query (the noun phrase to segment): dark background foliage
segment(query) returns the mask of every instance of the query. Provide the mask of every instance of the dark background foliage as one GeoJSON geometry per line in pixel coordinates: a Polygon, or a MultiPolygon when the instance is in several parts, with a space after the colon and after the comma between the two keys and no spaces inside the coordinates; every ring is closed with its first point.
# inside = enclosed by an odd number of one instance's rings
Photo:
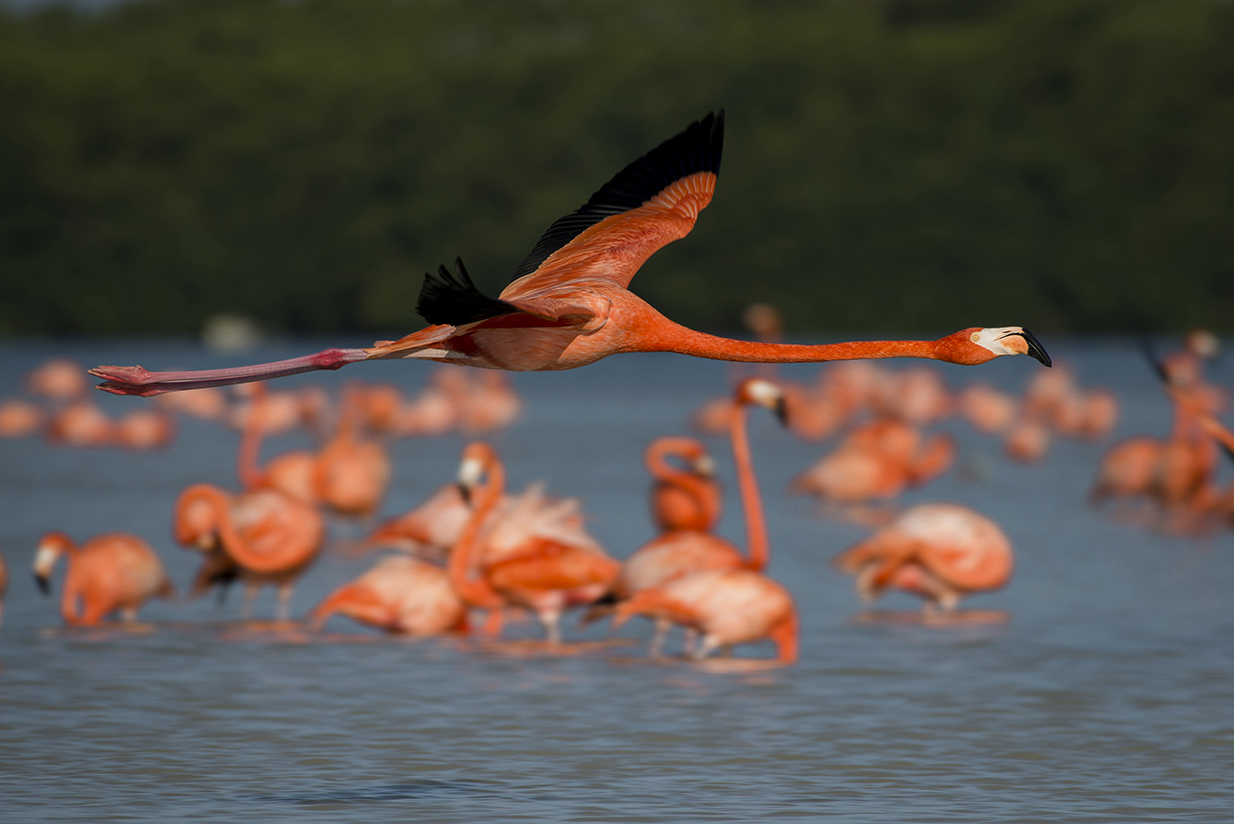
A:
{"type": "Polygon", "coordinates": [[[551,220],[577,207],[621,166],[714,107],[729,111],[725,159],[717,195],[691,236],[654,256],[633,287],[677,321],[733,329],[743,305],[758,300],[780,307],[792,332],[927,330],[1022,323],[1039,330],[1098,332],[1234,326],[1234,4],[1209,0],[941,0],[519,2],[350,0],[121,3],[101,13],[0,12],[0,334],[194,332],[208,316],[225,311],[249,313],[271,328],[302,332],[410,330],[422,272],[460,254],[481,286],[495,293],[551,220]]]}

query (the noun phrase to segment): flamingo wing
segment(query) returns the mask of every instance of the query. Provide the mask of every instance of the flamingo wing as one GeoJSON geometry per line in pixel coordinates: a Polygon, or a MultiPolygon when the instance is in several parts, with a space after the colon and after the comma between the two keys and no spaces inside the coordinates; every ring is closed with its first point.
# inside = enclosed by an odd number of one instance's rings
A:
{"type": "Polygon", "coordinates": [[[459,260],[453,276],[443,265],[436,276],[426,274],[416,311],[430,323],[457,327],[518,314],[556,325],[587,325],[606,316],[607,306],[578,293],[579,280],[596,279],[626,288],[641,265],[659,248],[690,233],[700,211],[711,201],[722,154],[724,112],[707,115],[621,170],[579,209],[555,221],[515,271],[513,279],[497,299],[483,294],[473,283],[459,260]]]}

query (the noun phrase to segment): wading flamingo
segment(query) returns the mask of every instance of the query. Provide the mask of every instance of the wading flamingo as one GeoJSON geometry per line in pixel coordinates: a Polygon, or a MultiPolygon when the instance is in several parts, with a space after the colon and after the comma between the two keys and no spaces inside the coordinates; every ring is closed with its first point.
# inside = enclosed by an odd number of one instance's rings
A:
{"type": "Polygon", "coordinates": [[[388,547],[430,560],[442,560],[457,541],[473,512],[457,483],[450,483],[442,486],[416,508],[383,523],[369,535],[365,543],[369,548],[388,547]]]}
{"type": "Polygon", "coordinates": [[[68,568],[64,579],[61,609],[62,618],[68,625],[95,626],[113,612],[120,611],[124,621],[135,621],[139,607],[153,597],[173,598],[175,593],[158,556],[144,540],[130,534],[114,533],[95,536],[79,547],[64,532],[49,532],[40,540],[33,567],[38,586],[46,593],[50,593],[50,580],[56,562],[61,555],[66,555],[68,568]]]}
{"type": "MultiPolygon", "coordinates": [[[[619,577],[602,605],[588,614],[589,621],[597,618],[613,604],[644,590],[662,586],[681,577],[707,571],[747,568],[756,571],[762,571],[768,564],[770,552],[763,507],[754,470],[747,432],[747,406],[754,404],[773,410],[783,423],[785,411],[785,395],[777,385],[764,379],[753,378],[742,381],[735,390],[733,411],[729,423],[729,433],[747,530],[748,558],[736,547],[725,539],[697,529],[679,529],[666,532],[638,549],[623,563],[619,577]]],[[[673,619],[668,614],[655,616],[656,627],[650,649],[650,655],[658,655],[673,619]]]]}
{"type": "Polygon", "coordinates": [[[396,341],[382,341],[367,349],[330,349],[311,355],[268,364],[194,372],[150,372],[140,367],[99,366],[90,373],[105,380],[98,388],[118,394],[152,395],[168,391],[261,380],[315,370],[334,369],[363,360],[408,358],[514,371],[550,371],[581,367],[613,354],[633,352],[671,352],[719,360],[745,362],[815,362],[864,358],[917,357],[974,365],[1005,355],[1029,354],[1048,366],[1049,358],[1035,338],[1021,327],[969,328],[935,341],[881,341],[807,345],[741,341],[711,336],[674,323],[626,289],[638,269],[657,249],[690,233],[700,211],[710,202],[720,166],[724,119],[723,111],[703,118],[626,167],[577,210],[555,221],[515,271],[513,280],[495,299],[479,292],[458,259],[453,274],[441,266],[438,277],[426,276],[416,310],[431,326],[396,341]]]}
{"type": "Polygon", "coordinates": [[[317,456],[309,450],[296,450],[283,453],[273,458],[263,467],[258,462],[263,437],[267,432],[266,415],[268,395],[263,384],[256,384],[251,394],[249,411],[243,420],[243,429],[237,459],[237,473],[244,490],[275,489],[307,505],[317,505],[318,496],[314,479],[317,456]]]}
{"type": "Polygon", "coordinates": [[[731,569],[700,572],[675,579],[660,586],[642,590],[617,606],[615,626],[619,626],[634,615],[644,615],[658,620],[665,619],[698,632],[702,640],[692,654],[701,660],[716,650],[725,650],[733,645],[769,639],[776,645],[778,660],[789,665],[797,660],[798,636],[797,612],[792,596],[783,586],[760,573],[747,569],[731,569]]]}
{"type": "Polygon", "coordinates": [[[448,573],[442,568],[406,556],[391,556],[383,559],[361,576],[331,593],[311,614],[312,624],[319,629],[334,614],[344,615],[360,623],[391,632],[425,635],[467,631],[466,606],[451,584],[448,573]]]}
{"type": "Polygon", "coordinates": [[[19,399],[10,399],[0,403],[0,438],[19,438],[35,434],[44,426],[46,415],[42,408],[30,402],[19,399]]]}
{"type": "Polygon", "coordinates": [[[459,482],[468,497],[475,496],[475,508],[448,560],[450,577],[457,592],[471,606],[495,612],[509,605],[530,608],[544,625],[549,643],[560,643],[559,617],[567,607],[593,603],[612,587],[621,565],[609,556],[582,530],[573,499],[545,507],[543,496],[534,488],[511,502],[508,511],[498,518],[490,518],[504,490],[504,469],[493,447],[477,440],[465,448],[459,471],[459,482]],[[480,574],[472,576],[478,550],[483,549],[480,574]]]}
{"type": "Polygon", "coordinates": [[[278,587],[278,620],[287,620],[294,582],[314,560],[322,546],[326,531],[324,517],[315,509],[275,490],[266,489],[234,495],[210,484],[195,484],[182,492],[176,504],[173,530],[178,544],[204,550],[208,554],[198,575],[198,588],[237,577],[246,585],[245,613],[246,617],[259,588],[265,584],[278,587]]]}
{"type": "Polygon", "coordinates": [[[317,498],[327,507],[337,514],[354,517],[367,517],[377,512],[384,497],[391,473],[390,462],[385,450],[380,444],[362,437],[360,431],[359,410],[352,390],[346,390],[337,435],[319,452],[314,466],[313,483],[317,498]]]}
{"type": "Polygon", "coordinates": [[[719,520],[722,509],[722,492],[716,479],[714,462],[703,444],[692,438],[667,436],[657,439],[650,444],[645,454],[646,467],[655,480],[651,492],[651,507],[653,520],[662,533],[677,530],[711,531],[719,520]],[[680,459],[684,464],[684,469],[670,462],[670,458],[680,459]]]}
{"type": "Polygon", "coordinates": [[[837,556],[833,562],[840,570],[857,576],[856,587],[863,600],[872,601],[889,588],[900,589],[924,597],[926,609],[954,610],[962,596],[1002,588],[1014,569],[1011,542],[993,521],[963,506],[938,503],[914,506],[902,513],[892,524],[837,556]]]}

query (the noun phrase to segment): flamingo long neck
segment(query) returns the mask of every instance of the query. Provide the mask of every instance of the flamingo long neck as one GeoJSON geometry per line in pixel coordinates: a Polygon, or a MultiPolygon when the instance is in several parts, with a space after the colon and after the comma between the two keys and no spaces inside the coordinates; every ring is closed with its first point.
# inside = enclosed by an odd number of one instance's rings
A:
{"type": "Polygon", "coordinates": [[[746,403],[737,403],[730,425],[730,440],[737,472],[747,531],[747,543],[749,555],[748,567],[756,571],[761,571],[767,566],[769,559],[769,544],[764,513],[753,465],[746,424],[747,416],[746,403]]]}
{"type": "Polygon", "coordinates": [[[504,606],[504,601],[482,577],[472,578],[470,574],[472,562],[482,526],[500,498],[504,488],[504,471],[499,461],[491,459],[486,471],[487,479],[471,516],[451,551],[448,568],[451,583],[460,597],[470,605],[485,609],[499,609],[504,606]]]}
{"type": "Polygon", "coordinates": [[[259,456],[263,435],[262,416],[266,409],[264,385],[258,384],[249,416],[242,434],[237,459],[237,473],[242,487],[250,490],[262,485],[263,475],[259,463],[259,456]]]}
{"type": "Polygon", "coordinates": [[[653,352],[671,352],[715,360],[761,363],[791,363],[908,357],[941,360],[951,360],[949,337],[933,341],[862,341],[808,345],[745,341],[714,336],[676,324],[666,319],[643,339],[636,342],[636,351],[653,352]]]}

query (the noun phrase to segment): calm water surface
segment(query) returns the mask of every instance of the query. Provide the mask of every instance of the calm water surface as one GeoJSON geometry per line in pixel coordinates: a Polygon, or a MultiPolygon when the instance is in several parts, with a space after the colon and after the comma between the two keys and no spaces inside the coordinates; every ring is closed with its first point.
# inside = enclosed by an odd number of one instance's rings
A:
{"type": "MultiPolygon", "coordinates": [[[[784,495],[785,483],[828,448],[797,441],[759,413],[753,428],[755,460],[769,506],[773,574],[794,592],[802,617],[802,660],[794,669],[721,673],[679,661],[652,663],[642,657],[649,627],[631,623],[614,643],[569,656],[522,655],[469,642],[390,639],[335,618],[326,636],[248,631],[236,621],[239,601],[153,602],[136,630],[63,631],[54,600],[40,597],[28,574],[38,536],[54,527],[80,538],[104,531],[132,530],[154,544],[183,591],[199,556],[175,547],[169,533],[171,505],[181,488],[199,480],[234,486],[235,435],[210,424],[186,422],[172,448],[153,454],[52,449],[35,440],[0,442],[0,545],[13,573],[0,640],[0,817],[4,821],[320,820],[325,821],[747,821],[794,818],[858,822],[1234,821],[1234,536],[1171,538],[1092,512],[1082,502],[1102,446],[1058,442],[1044,465],[1028,468],[1003,461],[997,442],[950,424],[961,441],[960,467],[903,501],[950,500],[969,505],[1000,521],[1016,545],[1017,571],[1009,588],[968,602],[973,609],[1006,612],[1006,623],[935,628],[890,620],[864,620],[849,581],[830,570],[827,560],[869,530],[822,519],[807,501],[784,495]]],[[[625,356],[569,373],[513,377],[527,404],[523,420],[495,439],[516,488],[543,477],[554,492],[581,496],[594,534],[615,556],[624,557],[651,537],[641,450],[656,435],[686,432],[686,413],[727,386],[729,366],[675,356],[625,356]]],[[[1170,411],[1131,342],[1050,341],[1050,352],[1073,366],[1084,383],[1114,388],[1125,404],[1118,435],[1167,432],[1170,411]]],[[[5,345],[0,351],[4,386],[52,353],[92,363],[141,363],[152,368],[203,367],[242,362],[172,342],[5,345]]],[[[463,438],[398,441],[387,515],[409,508],[454,474],[463,438]]],[[[295,592],[296,615],[373,562],[332,553],[308,572],[295,592]]],[[[1037,364],[1021,357],[944,373],[953,388],[979,378],[1018,391],[1037,364]]],[[[363,364],[318,379],[335,387],[347,377],[395,382],[412,393],[430,371],[418,363],[363,364]]],[[[723,534],[744,545],[727,445],[712,443],[729,485],[723,534]]],[[[311,341],[267,347],[255,357],[281,358],[321,348],[311,341]]],[[[596,642],[610,637],[605,626],[580,632],[568,619],[567,636],[596,642]]],[[[265,454],[309,445],[299,434],[270,441],[265,454]]],[[[917,603],[893,596],[880,609],[910,613],[917,603]]],[[[361,534],[356,525],[334,524],[335,542],[361,534]]],[[[144,401],[106,397],[113,415],[144,401]]],[[[258,616],[273,615],[273,593],[258,600],[258,616]]],[[[807,379],[817,367],[787,369],[787,377],[807,379]]],[[[521,623],[510,634],[534,638],[536,628],[521,623]]],[[[754,646],[738,654],[767,657],[770,646],[754,646]]],[[[1215,377],[1230,386],[1229,365],[1215,377]]]]}

